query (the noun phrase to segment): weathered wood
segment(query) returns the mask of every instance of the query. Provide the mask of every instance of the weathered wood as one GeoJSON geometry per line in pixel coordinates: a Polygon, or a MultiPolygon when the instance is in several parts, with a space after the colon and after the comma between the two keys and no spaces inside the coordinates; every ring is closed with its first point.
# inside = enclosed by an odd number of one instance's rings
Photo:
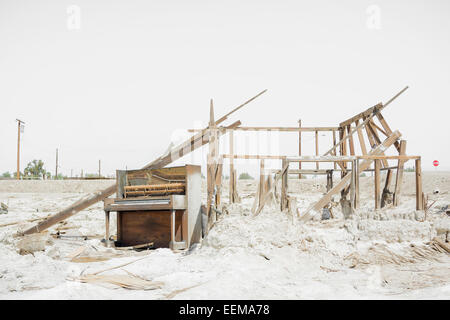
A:
{"type": "MultiPolygon", "coordinates": [[[[281,180],[282,178],[281,187],[281,211],[283,211],[287,208],[288,202],[287,203],[288,176],[287,174],[288,170],[285,170],[285,171],[281,173],[281,180]]],[[[285,159],[283,159],[282,162],[282,168],[287,167],[285,166],[289,167],[289,161],[288,161],[285,159]]]]}
{"type": "MultiPolygon", "coordinates": [[[[333,146],[336,145],[336,131],[334,131],[332,132],[333,146]]],[[[337,170],[337,163],[333,163],[334,169],[335,170],[337,170]]],[[[335,148],[331,154],[335,156],[336,156],[336,150],[335,148]]]]}
{"type": "Polygon", "coordinates": [[[423,196],[422,185],[422,180],[421,163],[421,159],[416,159],[415,162],[415,170],[416,190],[416,210],[424,210],[423,196]]]}
{"type": "Polygon", "coordinates": [[[217,125],[221,123],[226,120],[229,116],[237,111],[243,107],[263,94],[268,90],[266,89],[257,94],[257,95],[246,101],[242,104],[235,108],[233,110],[226,114],[218,120],[217,120],[215,124],[217,125]]]}
{"type": "MultiPolygon", "coordinates": [[[[271,197],[276,194],[274,190],[278,187],[277,186],[278,182],[281,178],[287,171],[289,166],[289,162],[286,161],[286,163],[282,168],[279,174],[277,174],[275,179],[270,190],[267,192],[264,198],[262,203],[261,203],[256,211],[253,215],[254,217],[258,215],[262,210],[271,197]]],[[[281,201],[283,201],[282,198],[281,201]]]]}
{"type": "Polygon", "coordinates": [[[393,97],[387,102],[383,105],[380,103],[348,119],[340,123],[339,127],[343,127],[356,121],[357,120],[367,117],[371,114],[375,112],[379,109],[381,109],[387,106],[400,96],[403,93],[408,89],[408,86],[404,88],[393,97]]]}
{"type": "Polygon", "coordinates": [[[375,208],[376,210],[381,208],[381,203],[380,184],[380,169],[381,165],[380,160],[376,159],[378,160],[374,160],[375,162],[374,182],[374,186],[375,204],[375,208]]]}
{"type": "Polygon", "coordinates": [[[360,199],[360,182],[359,184],[360,179],[360,175],[359,160],[355,160],[353,163],[352,169],[354,169],[355,173],[355,190],[354,207],[355,209],[359,209],[360,199]]]}
{"type": "MultiPolygon", "coordinates": [[[[362,154],[365,155],[367,154],[367,150],[364,139],[364,138],[361,127],[360,129],[359,127],[357,130],[358,137],[360,144],[362,154]]],[[[359,122],[357,119],[356,124],[357,128],[359,123],[359,122]]]]}
{"type": "MultiPolygon", "coordinates": [[[[393,204],[394,206],[398,206],[401,193],[401,190],[403,179],[404,166],[405,160],[399,159],[398,161],[397,170],[393,200],[393,204]]],[[[406,152],[406,147],[407,141],[405,140],[401,140],[400,143],[400,149],[399,154],[403,156],[406,152]]]]}
{"type": "Polygon", "coordinates": [[[347,133],[349,136],[349,143],[350,155],[355,155],[355,151],[353,139],[353,135],[351,130],[351,126],[349,124],[347,127],[347,133]]]}
{"type": "MultiPolygon", "coordinates": [[[[387,122],[382,115],[380,111],[377,115],[376,115],[381,124],[385,131],[386,136],[387,135],[389,135],[393,132],[392,131],[387,122]]],[[[398,151],[399,153],[400,151],[400,145],[398,141],[397,140],[394,144],[394,145],[398,151]]]]}
{"type": "MultiPolygon", "coordinates": [[[[311,218],[316,214],[326,205],[330,202],[332,196],[339,192],[345,188],[349,182],[351,177],[349,173],[348,173],[341,179],[342,180],[338,183],[318,201],[309,207],[301,218],[303,220],[307,220],[311,218]]],[[[394,131],[392,135],[387,138],[382,144],[376,147],[369,152],[369,155],[377,155],[383,152],[395,142],[402,134],[398,131],[394,131]]],[[[367,159],[361,163],[359,167],[361,171],[365,170],[369,167],[373,160],[367,159]]]]}
{"type": "MultiPolygon", "coordinates": [[[[302,154],[302,135],[300,130],[299,132],[299,138],[298,143],[299,141],[298,150],[298,155],[301,156],[302,154]]],[[[302,167],[302,166],[301,162],[299,162],[298,167],[300,171],[302,167]]],[[[301,120],[298,120],[298,123],[300,129],[301,127],[301,120]]],[[[302,175],[300,173],[298,177],[300,180],[302,177],[302,175]]],[[[335,132],[334,130],[333,133],[335,132]]]]}
{"type": "Polygon", "coordinates": [[[271,131],[290,132],[305,132],[326,131],[337,131],[339,127],[278,127],[263,126],[259,127],[240,127],[236,128],[236,130],[243,131],[271,131]]]}
{"type": "MultiPolygon", "coordinates": [[[[319,138],[318,131],[315,131],[315,155],[318,156],[319,156],[319,138]]],[[[319,170],[319,162],[316,162],[316,169],[319,170]]]]}
{"type": "Polygon", "coordinates": [[[265,171],[264,164],[264,159],[261,159],[260,162],[260,176],[259,189],[260,187],[259,198],[258,203],[262,203],[262,199],[264,195],[264,190],[265,176],[264,169],[265,171]]]}
{"type": "MultiPolygon", "coordinates": [[[[116,192],[117,185],[115,184],[94,194],[85,199],[78,201],[47,219],[24,231],[23,234],[30,234],[43,231],[55,224],[68,218],[98,202],[110,196],[116,192]]],[[[156,169],[164,167],[174,161],[195,150],[209,142],[209,131],[205,131],[200,133],[196,134],[185,142],[174,148],[170,151],[143,167],[142,169],[156,169]]],[[[240,125],[240,121],[234,123],[224,129],[232,129],[240,125]]],[[[224,134],[226,130],[218,130],[219,134],[224,134]]]]}
{"type": "Polygon", "coordinates": [[[234,173],[234,156],[233,158],[234,152],[234,131],[230,129],[229,134],[229,152],[232,157],[229,158],[229,173],[230,171],[229,178],[229,202],[230,204],[235,202],[234,195],[235,181],[232,176],[234,173]]]}

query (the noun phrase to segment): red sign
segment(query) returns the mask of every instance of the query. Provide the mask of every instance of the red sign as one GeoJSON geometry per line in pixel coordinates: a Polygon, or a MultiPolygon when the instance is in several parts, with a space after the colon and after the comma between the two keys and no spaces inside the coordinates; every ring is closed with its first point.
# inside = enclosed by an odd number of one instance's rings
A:
{"type": "Polygon", "coordinates": [[[436,168],[439,164],[439,161],[438,160],[434,160],[433,163],[433,164],[436,168]]]}

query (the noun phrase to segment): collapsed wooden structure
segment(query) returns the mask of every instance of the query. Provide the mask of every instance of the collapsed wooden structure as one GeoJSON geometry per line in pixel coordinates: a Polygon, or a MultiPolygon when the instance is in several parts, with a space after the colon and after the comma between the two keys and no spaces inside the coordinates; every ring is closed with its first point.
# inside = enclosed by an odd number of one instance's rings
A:
{"type": "MultiPolygon", "coordinates": [[[[236,186],[236,172],[234,159],[260,159],[260,181],[253,209],[254,215],[258,215],[266,204],[274,200],[280,202],[281,210],[293,209],[294,203],[288,194],[288,175],[294,175],[301,179],[303,175],[327,174],[327,192],[320,200],[313,204],[304,212],[300,213],[300,218],[304,220],[309,219],[329,205],[336,194],[341,193],[341,204],[347,203],[351,210],[359,207],[359,174],[373,169],[375,178],[375,209],[381,208],[392,199],[393,205],[398,205],[401,194],[401,185],[405,161],[415,160],[416,180],[416,210],[424,210],[421,176],[421,164],[420,156],[406,156],[406,140],[400,140],[402,134],[398,131],[392,131],[381,112],[385,108],[408,88],[407,86],[386,103],[380,103],[342,122],[336,127],[302,127],[300,120],[297,127],[244,127],[237,121],[228,126],[220,126],[231,115],[264,93],[266,89],[217,120],[214,119],[214,108],[212,99],[210,105],[210,118],[208,127],[200,130],[188,130],[194,133],[192,137],[142,168],[145,169],[160,169],[189,153],[208,143],[209,147],[206,170],[207,176],[207,199],[206,204],[207,226],[205,233],[214,225],[221,208],[222,175],[224,159],[229,159],[229,200],[231,204],[240,201],[236,186]],[[234,153],[234,131],[266,131],[297,132],[299,137],[298,146],[298,156],[256,155],[238,155],[234,153]],[[315,132],[315,155],[311,156],[302,155],[302,132],[315,132]],[[321,156],[319,152],[319,132],[331,132],[333,147],[321,156]],[[266,172],[264,163],[265,159],[277,159],[282,161],[281,170],[276,170],[274,179],[266,172]],[[220,154],[219,149],[220,136],[229,133],[229,154],[220,154]],[[387,156],[384,152],[393,145],[398,152],[397,156],[387,156]],[[386,179],[382,191],[380,184],[380,171],[386,171],[386,179]],[[320,169],[321,162],[333,162],[333,169],[320,169]],[[304,169],[301,164],[307,162],[316,163],[316,169],[304,169]],[[333,184],[333,171],[342,173],[339,183],[333,184]],[[390,167],[387,160],[397,160],[397,166],[390,167]],[[392,189],[393,171],[396,170],[395,184],[392,189]],[[281,180],[281,192],[278,196],[277,185],[281,180]],[[290,167],[290,163],[298,163],[298,167],[294,169],[290,167]],[[358,142],[361,154],[357,154],[356,146],[358,142]],[[374,162],[374,169],[369,168],[374,162]],[[350,200],[346,199],[350,194],[350,200]]],[[[44,221],[26,230],[24,234],[39,232],[116,193],[117,185],[112,186],[89,197],[81,200],[44,221]]],[[[160,194],[163,187],[150,188],[142,187],[125,189],[124,196],[160,194]]],[[[173,192],[183,192],[183,186],[173,186],[173,192]]]]}

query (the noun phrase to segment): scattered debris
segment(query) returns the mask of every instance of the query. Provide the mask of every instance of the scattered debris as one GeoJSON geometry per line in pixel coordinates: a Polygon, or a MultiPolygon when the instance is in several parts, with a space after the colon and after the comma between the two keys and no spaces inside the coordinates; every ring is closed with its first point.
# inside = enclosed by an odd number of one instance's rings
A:
{"type": "Polygon", "coordinates": [[[2,202],[0,204],[0,214],[7,214],[8,212],[8,206],[2,202]]]}

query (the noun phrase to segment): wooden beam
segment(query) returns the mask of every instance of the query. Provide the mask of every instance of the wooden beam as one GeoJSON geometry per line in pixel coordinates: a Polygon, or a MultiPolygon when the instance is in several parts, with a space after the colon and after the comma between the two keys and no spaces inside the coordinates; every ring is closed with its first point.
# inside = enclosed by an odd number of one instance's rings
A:
{"type": "MultiPolygon", "coordinates": [[[[287,207],[288,203],[287,202],[288,177],[287,172],[289,170],[286,170],[281,173],[281,180],[282,178],[281,187],[281,211],[284,211],[287,207]]],[[[286,167],[287,165],[287,169],[289,166],[289,161],[288,161],[285,159],[283,159],[282,162],[282,168],[286,167]]]]}
{"type": "MultiPolygon", "coordinates": [[[[398,159],[397,171],[393,199],[393,204],[394,206],[398,206],[401,193],[401,189],[403,181],[403,177],[404,167],[405,160],[398,159]]],[[[400,143],[400,155],[405,155],[407,141],[405,140],[401,140],[400,143]]]]}
{"type": "Polygon", "coordinates": [[[325,131],[337,131],[339,127],[269,127],[265,126],[257,127],[244,127],[240,126],[242,127],[236,128],[236,130],[243,131],[270,131],[291,132],[306,132],[325,131]]]}
{"type": "Polygon", "coordinates": [[[233,130],[229,130],[229,150],[231,156],[233,156],[228,159],[230,159],[229,164],[229,192],[229,204],[234,203],[234,189],[235,187],[234,182],[235,182],[232,176],[234,173],[234,156],[233,158],[234,152],[234,137],[233,130]]]}
{"type": "Polygon", "coordinates": [[[416,195],[416,210],[424,210],[423,196],[422,185],[422,180],[421,163],[421,159],[416,159],[415,161],[415,165],[416,195]]]}
{"type": "MultiPolygon", "coordinates": [[[[387,135],[389,135],[393,132],[392,131],[388,124],[382,115],[380,111],[377,115],[376,115],[381,124],[385,131],[387,135]]],[[[394,144],[399,153],[400,151],[400,145],[398,141],[397,140],[394,144]]]]}
{"type": "MultiPolygon", "coordinates": [[[[302,142],[301,140],[302,136],[301,131],[299,131],[299,146],[298,155],[301,156],[302,154],[302,142]]],[[[299,170],[301,170],[302,166],[301,162],[299,162],[298,166],[299,170]]],[[[298,120],[298,123],[300,129],[301,127],[301,120],[298,120]]],[[[300,180],[302,177],[302,176],[300,173],[298,177],[300,180]]],[[[334,131],[333,132],[334,134],[334,131]]]]}
{"type": "Polygon", "coordinates": [[[355,160],[353,163],[352,167],[352,171],[354,168],[355,172],[354,174],[355,182],[355,190],[354,207],[355,209],[359,209],[360,199],[360,182],[359,184],[360,179],[360,175],[359,160],[355,160]]]}
{"type": "MultiPolygon", "coordinates": [[[[315,131],[315,155],[318,156],[319,156],[319,138],[318,131],[315,131]]],[[[316,162],[316,169],[319,170],[319,162],[316,162]]]]}
{"type": "Polygon", "coordinates": [[[380,160],[376,159],[375,161],[375,165],[374,184],[374,188],[375,194],[374,192],[375,198],[375,208],[376,210],[381,208],[381,203],[380,184],[380,169],[381,165],[380,160]]]}
{"type": "Polygon", "coordinates": [[[235,108],[233,110],[226,114],[218,120],[217,120],[215,124],[217,125],[221,123],[226,120],[229,116],[237,111],[243,107],[263,94],[268,90],[266,89],[257,94],[257,95],[246,101],[242,104],[235,108]]]}
{"type": "Polygon", "coordinates": [[[351,130],[351,126],[349,124],[347,127],[347,133],[349,136],[349,141],[350,155],[354,156],[355,154],[354,144],[353,139],[353,135],[351,130]]]}
{"type": "Polygon", "coordinates": [[[363,133],[361,128],[358,128],[359,120],[357,120],[356,123],[358,137],[360,144],[362,154],[365,155],[367,154],[367,150],[364,139],[363,133]]]}
{"type": "Polygon", "coordinates": [[[264,159],[281,160],[286,158],[286,156],[268,155],[234,155],[224,154],[223,157],[225,158],[244,159],[249,159],[253,160],[258,159],[264,159]]]}
{"type": "Polygon", "coordinates": [[[366,117],[380,109],[380,110],[387,106],[400,96],[403,93],[408,89],[408,86],[406,86],[392,98],[387,102],[383,105],[382,103],[378,103],[378,104],[342,122],[341,122],[339,126],[342,127],[346,126],[356,121],[366,117]]]}
{"type": "MultiPolygon", "coordinates": [[[[301,220],[308,220],[316,214],[326,205],[330,202],[332,196],[336,194],[345,188],[349,182],[351,177],[348,172],[333,188],[318,201],[309,207],[301,218],[301,220]]],[[[394,131],[392,135],[387,138],[382,144],[376,147],[369,152],[369,155],[378,155],[383,152],[393,144],[402,134],[398,131],[394,131]]],[[[367,159],[360,163],[359,169],[362,171],[369,167],[373,160],[367,159]]]]}

